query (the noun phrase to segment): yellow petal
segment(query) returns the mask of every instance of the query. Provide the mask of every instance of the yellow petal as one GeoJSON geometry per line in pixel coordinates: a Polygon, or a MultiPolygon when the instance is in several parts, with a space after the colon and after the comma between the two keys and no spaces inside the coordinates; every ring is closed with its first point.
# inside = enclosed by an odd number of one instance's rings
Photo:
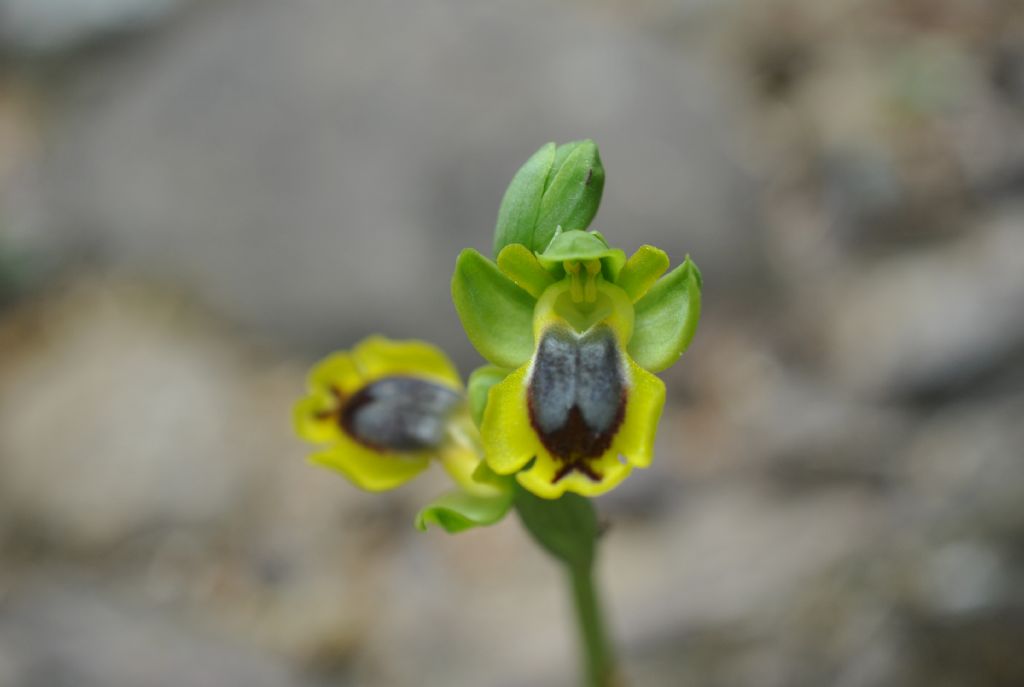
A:
{"type": "Polygon", "coordinates": [[[379,452],[361,445],[347,437],[343,437],[337,444],[326,450],[310,455],[309,459],[311,463],[326,467],[341,473],[357,486],[369,491],[383,491],[395,488],[414,478],[429,465],[429,457],[420,453],[400,454],[388,452],[379,452]]]}
{"type": "Polygon", "coordinates": [[[455,444],[448,444],[440,450],[440,460],[442,465],[462,491],[477,496],[487,497],[499,495],[503,491],[493,484],[480,482],[474,479],[473,475],[481,460],[480,455],[474,450],[455,444]]]}
{"type": "Polygon", "coordinates": [[[556,486],[562,486],[565,491],[573,492],[583,496],[595,497],[605,493],[619,485],[632,472],[632,465],[620,461],[616,453],[610,452],[598,462],[593,464],[602,475],[602,480],[594,481],[585,475],[575,472],[565,476],[556,486]]]}
{"type": "Polygon", "coordinates": [[[491,387],[481,426],[481,438],[487,464],[498,474],[511,474],[525,466],[537,453],[541,446],[528,416],[525,379],[529,369],[529,362],[508,375],[505,379],[491,387]]]}
{"type": "Polygon", "coordinates": [[[521,244],[509,244],[502,249],[496,260],[499,269],[518,286],[529,293],[535,298],[539,298],[546,288],[553,284],[555,280],[551,273],[542,266],[533,252],[521,244]]]}
{"type": "Polygon", "coordinates": [[[628,295],[633,303],[640,299],[667,270],[670,265],[669,257],[664,251],[649,245],[643,245],[629,258],[616,280],[616,285],[623,289],[628,295]]]}
{"type": "Polygon", "coordinates": [[[552,499],[559,498],[567,491],[590,497],[597,496],[611,490],[625,479],[631,472],[632,466],[619,460],[617,451],[613,448],[599,457],[588,461],[589,466],[602,477],[599,481],[595,481],[583,473],[572,471],[555,482],[555,477],[563,464],[556,460],[544,449],[538,452],[536,460],[530,469],[517,474],[516,479],[522,487],[543,498],[552,499]]]}
{"type": "Polygon", "coordinates": [[[493,485],[483,483],[474,479],[474,474],[482,461],[479,433],[466,410],[451,418],[448,427],[448,437],[439,449],[439,458],[443,467],[463,491],[480,496],[494,496],[500,491],[493,485]]]}
{"type": "Polygon", "coordinates": [[[630,380],[630,388],[628,394],[624,421],[613,442],[613,448],[627,458],[631,465],[642,468],[650,466],[653,456],[654,441],[658,423],[665,403],[665,385],[659,378],[641,367],[626,355],[630,380]]]}
{"type": "Polygon", "coordinates": [[[373,336],[364,340],[353,349],[352,357],[365,382],[370,382],[384,377],[401,375],[425,378],[456,390],[461,390],[462,386],[458,372],[445,354],[433,345],[418,340],[394,341],[378,336],[373,336]]]}
{"type": "Polygon", "coordinates": [[[338,423],[337,416],[326,414],[335,409],[331,405],[337,403],[336,399],[326,394],[315,394],[299,400],[293,408],[293,425],[298,436],[306,441],[317,444],[324,444],[333,442],[342,437],[343,433],[338,423]]]}
{"type": "Polygon", "coordinates": [[[334,388],[344,396],[348,396],[361,386],[363,381],[361,376],[351,355],[346,352],[336,352],[329,355],[319,362],[311,369],[307,382],[310,391],[315,394],[334,388]]]}

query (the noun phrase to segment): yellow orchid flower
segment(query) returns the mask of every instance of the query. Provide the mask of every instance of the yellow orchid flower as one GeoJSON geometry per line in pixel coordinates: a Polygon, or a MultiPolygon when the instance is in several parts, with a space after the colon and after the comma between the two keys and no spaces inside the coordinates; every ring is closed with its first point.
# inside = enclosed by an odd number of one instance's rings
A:
{"type": "Polygon", "coordinates": [[[473,426],[469,418],[460,377],[449,359],[437,348],[420,340],[396,341],[373,335],[348,351],[332,353],[313,367],[307,379],[308,395],[296,402],[293,415],[296,432],[304,440],[325,447],[308,456],[312,463],[338,471],[359,487],[371,491],[391,490],[410,480],[427,468],[432,458],[438,458],[462,489],[477,493],[488,488],[471,479],[480,460],[473,426]]]}
{"type": "Polygon", "coordinates": [[[645,468],[651,464],[656,429],[665,401],[665,384],[652,373],[672,365],[691,340],[700,309],[700,275],[690,260],[662,278],[669,265],[666,253],[646,245],[628,260],[595,232],[559,230],[543,253],[534,253],[521,244],[509,244],[500,251],[496,264],[469,249],[460,256],[453,281],[453,299],[468,335],[481,354],[507,374],[498,382],[493,368],[485,368],[490,380],[480,426],[486,463],[497,475],[513,475],[521,486],[541,498],[557,499],[567,491],[590,497],[605,493],[623,481],[635,467],[645,468]]]}

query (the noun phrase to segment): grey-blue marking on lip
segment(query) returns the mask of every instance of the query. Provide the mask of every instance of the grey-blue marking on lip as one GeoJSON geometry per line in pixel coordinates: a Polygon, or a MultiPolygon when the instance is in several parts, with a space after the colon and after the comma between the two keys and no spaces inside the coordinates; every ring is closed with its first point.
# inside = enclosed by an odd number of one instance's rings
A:
{"type": "Polygon", "coordinates": [[[528,389],[528,405],[531,422],[541,441],[553,456],[564,464],[555,476],[555,483],[574,469],[597,481],[602,478],[586,460],[603,455],[608,448],[624,417],[626,400],[626,385],[622,376],[619,351],[612,331],[606,327],[599,327],[578,338],[569,331],[557,327],[549,330],[542,336],[535,359],[528,389]]]}
{"type": "Polygon", "coordinates": [[[375,450],[414,451],[435,448],[444,440],[446,423],[449,416],[461,399],[460,394],[444,386],[413,377],[394,376],[378,380],[364,387],[346,401],[339,415],[339,421],[343,429],[357,441],[375,450]]]}

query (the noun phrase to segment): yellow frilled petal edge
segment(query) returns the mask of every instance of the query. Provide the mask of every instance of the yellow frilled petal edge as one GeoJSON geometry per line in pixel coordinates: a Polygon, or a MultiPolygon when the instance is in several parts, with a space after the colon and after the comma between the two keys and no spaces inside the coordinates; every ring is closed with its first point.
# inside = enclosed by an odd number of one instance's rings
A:
{"type": "Polygon", "coordinates": [[[339,472],[360,488],[376,492],[393,489],[412,479],[427,468],[429,464],[429,455],[421,453],[407,453],[379,452],[364,446],[343,435],[339,441],[328,449],[309,455],[310,462],[339,472]]]}
{"type": "Polygon", "coordinates": [[[628,356],[624,356],[627,362],[631,383],[624,420],[613,442],[613,448],[623,455],[630,464],[636,467],[645,468],[649,466],[653,458],[654,443],[657,427],[665,404],[666,392],[664,382],[656,376],[639,365],[628,356]]]}
{"type": "Polygon", "coordinates": [[[380,336],[373,336],[364,340],[353,349],[351,356],[364,383],[391,376],[402,375],[423,378],[456,390],[462,390],[461,380],[457,371],[444,353],[434,346],[418,340],[393,341],[380,336]]]}
{"type": "Polygon", "coordinates": [[[603,478],[598,482],[579,472],[571,472],[556,482],[552,482],[561,464],[538,443],[538,449],[535,461],[529,470],[520,472],[515,476],[520,485],[541,498],[554,499],[559,498],[567,491],[590,497],[598,496],[614,488],[628,476],[632,469],[632,465],[619,460],[619,452],[614,446],[599,457],[591,460],[590,464],[603,478]]]}
{"type": "Polygon", "coordinates": [[[344,435],[337,421],[336,412],[341,398],[346,397],[357,391],[364,383],[351,355],[346,352],[337,352],[331,354],[316,364],[310,371],[307,378],[308,395],[297,402],[293,408],[293,425],[298,436],[313,444],[327,444],[341,439],[344,435]]]}
{"type": "Polygon", "coordinates": [[[491,387],[481,424],[481,439],[487,464],[495,472],[502,475],[512,474],[523,468],[537,453],[541,445],[529,418],[527,406],[527,390],[525,381],[531,364],[527,363],[508,375],[505,379],[491,387]]]}
{"type": "Polygon", "coordinates": [[[346,396],[356,391],[363,383],[363,377],[360,373],[352,356],[347,352],[336,352],[329,355],[314,366],[309,373],[307,380],[308,389],[312,395],[324,395],[324,400],[330,400],[330,389],[334,389],[346,396]]]}
{"type": "Polygon", "coordinates": [[[527,379],[530,363],[521,367],[491,388],[481,427],[481,436],[487,463],[498,474],[516,474],[517,481],[526,489],[543,498],[556,499],[568,491],[590,497],[602,494],[614,488],[629,475],[633,467],[648,467],[652,460],[655,434],[665,400],[665,386],[661,380],[635,363],[630,357],[624,356],[627,365],[629,389],[624,420],[607,452],[588,462],[603,478],[598,482],[579,472],[571,472],[555,482],[555,477],[562,465],[543,445],[530,422],[527,405],[527,379]],[[528,470],[522,470],[531,460],[535,461],[528,470]]]}

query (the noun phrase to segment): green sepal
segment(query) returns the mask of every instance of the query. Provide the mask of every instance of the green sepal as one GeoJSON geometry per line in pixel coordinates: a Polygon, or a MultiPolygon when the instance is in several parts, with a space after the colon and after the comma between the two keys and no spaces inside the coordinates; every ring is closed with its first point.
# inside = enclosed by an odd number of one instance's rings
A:
{"type": "Polygon", "coordinates": [[[494,237],[494,256],[498,255],[505,246],[517,243],[522,244],[532,251],[542,250],[550,240],[557,226],[584,230],[591,222],[598,209],[604,184],[604,173],[597,147],[592,141],[586,140],[556,146],[553,142],[543,145],[515,174],[501,202],[494,237]]]}
{"type": "Polygon", "coordinates": [[[498,268],[519,286],[537,299],[546,288],[555,282],[555,278],[538,260],[536,255],[525,246],[521,244],[511,244],[504,247],[498,255],[497,260],[498,268]]]}
{"type": "Polygon", "coordinates": [[[651,287],[666,271],[670,264],[668,256],[664,251],[649,245],[643,245],[630,257],[618,276],[616,284],[623,289],[634,303],[646,294],[651,287]]]}
{"type": "Polygon", "coordinates": [[[635,305],[634,333],[627,347],[629,353],[638,364],[651,371],[656,372],[663,370],[674,364],[693,338],[700,315],[702,278],[696,266],[688,256],[684,263],[656,282],[650,289],[635,305]]]}
{"type": "Polygon", "coordinates": [[[626,256],[622,250],[611,247],[600,233],[578,230],[558,230],[542,253],[537,254],[538,263],[551,270],[567,261],[587,261],[596,259],[601,260],[604,273],[608,281],[614,281],[626,262],[626,256]]]}
{"type": "Polygon", "coordinates": [[[509,488],[490,496],[475,495],[462,491],[449,492],[437,498],[416,515],[415,522],[417,529],[424,531],[431,525],[439,526],[447,532],[453,534],[477,527],[493,525],[503,519],[512,505],[513,491],[509,488]]]}
{"type": "Polygon", "coordinates": [[[593,562],[599,529],[595,511],[590,499],[569,492],[554,500],[540,498],[515,483],[514,489],[515,506],[525,528],[539,545],[556,558],[576,569],[588,569],[593,562]]]}
{"type": "Polygon", "coordinates": [[[452,295],[454,304],[469,339],[480,354],[490,362],[501,367],[515,368],[529,359],[533,351],[532,319],[535,299],[503,274],[495,264],[473,249],[465,249],[459,255],[452,281],[452,295]]]}
{"type": "Polygon", "coordinates": [[[471,374],[467,383],[467,391],[468,401],[472,418],[478,428],[481,424],[490,388],[505,378],[509,372],[507,369],[491,365],[487,365],[476,369],[471,374]]]}

